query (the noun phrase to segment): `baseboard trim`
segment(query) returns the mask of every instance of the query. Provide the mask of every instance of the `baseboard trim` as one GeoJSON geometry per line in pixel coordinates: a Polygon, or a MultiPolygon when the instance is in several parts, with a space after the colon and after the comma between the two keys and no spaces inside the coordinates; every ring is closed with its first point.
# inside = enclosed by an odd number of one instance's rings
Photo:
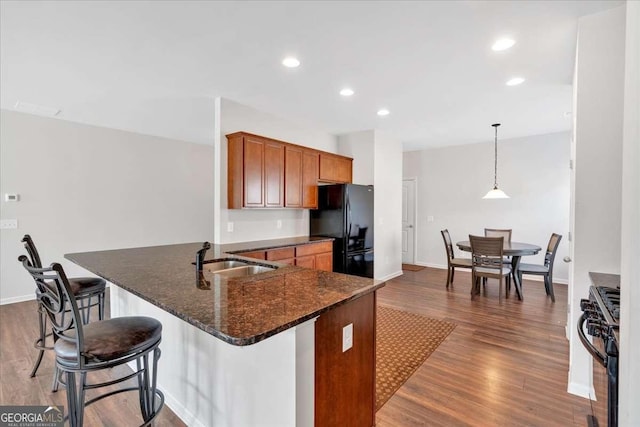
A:
{"type": "Polygon", "coordinates": [[[403,274],[402,270],[399,270],[399,271],[392,273],[386,276],[380,278],[376,278],[376,280],[385,281],[387,281],[399,276],[403,275],[403,274]]]}
{"type": "Polygon", "coordinates": [[[172,395],[166,391],[159,385],[158,388],[161,389],[165,397],[165,403],[186,425],[191,426],[202,427],[206,427],[200,420],[183,405],[172,395]]]}
{"type": "Polygon", "coordinates": [[[567,391],[568,393],[581,397],[594,400],[597,400],[596,397],[594,388],[580,383],[570,382],[568,384],[567,391]]]}
{"type": "Polygon", "coordinates": [[[35,300],[36,299],[35,294],[28,294],[30,295],[26,295],[14,297],[4,298],[0,299],[0,305],[3,305],[17,303],[26,301],[35,300]]]}

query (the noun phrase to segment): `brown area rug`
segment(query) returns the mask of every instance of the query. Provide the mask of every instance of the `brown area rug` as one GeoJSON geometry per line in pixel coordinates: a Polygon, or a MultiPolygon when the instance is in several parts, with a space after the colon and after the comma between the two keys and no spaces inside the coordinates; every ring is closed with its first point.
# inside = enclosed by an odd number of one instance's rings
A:
{"type": "Polygon", "coordinates": [[[377,306],[376,364],[376,410],[380,409],[387,400],[393,395],[444,340],[455,327],[454,323],[429,318],[419,315],[382,306],[377,306]]]}
{"type": "Polygon", "coordinates": [[[416,265],[408,264],[402,264],[402,270],[413,271],[413,272],[422,270],[426,267],[416,265]]]}

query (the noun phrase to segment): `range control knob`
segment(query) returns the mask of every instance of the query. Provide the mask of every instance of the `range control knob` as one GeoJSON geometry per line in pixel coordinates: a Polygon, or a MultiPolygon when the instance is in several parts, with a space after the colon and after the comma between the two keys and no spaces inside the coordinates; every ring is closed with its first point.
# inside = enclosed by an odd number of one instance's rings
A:
{"type": "Polygon", "coordinates": [[[588,299],[581,299],[580,303],[580,307],[582,311],[593,311],[594,309],[594,302],[588,299]]]}

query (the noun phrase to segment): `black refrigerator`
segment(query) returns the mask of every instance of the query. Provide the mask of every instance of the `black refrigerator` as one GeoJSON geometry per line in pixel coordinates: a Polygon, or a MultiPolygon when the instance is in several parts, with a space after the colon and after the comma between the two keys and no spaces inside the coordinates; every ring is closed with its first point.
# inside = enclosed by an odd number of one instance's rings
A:
{"type": "Polygon", "coordinates": [[[318,210],[310,210],[310,236],[322,236],[334,238],[333,255],[333,271],[343,273],[365,277],[373,278],[374,272],[374,190],[372,186],[349,184],[337,184],[335,185],[321,185],[318,189],[318,210]]]}

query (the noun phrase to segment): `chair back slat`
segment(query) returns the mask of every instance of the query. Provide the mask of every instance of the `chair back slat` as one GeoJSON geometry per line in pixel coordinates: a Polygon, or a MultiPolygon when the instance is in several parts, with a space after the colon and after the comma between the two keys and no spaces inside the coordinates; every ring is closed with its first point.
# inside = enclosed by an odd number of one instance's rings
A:
{"type": "Polygon", "coordinates": [[[552,269],[556,253],[562,236],[558,234],[553,233],[550,238],[546,252],[545,257],[545,266],[549,267],[549,272],[552,269]]]}
{"type": "Polygon", "coordinates": [[[44,309],[52,326],[55,341],[61,339],[75,343],[77,351],[77,361],[79,369],[83,364],[80,348],[82,350],[84,341],[82,320],[76,300],[62,266],[58,263],[54,263],[47,267],[35,267],[26,255],[20,255],[19,260],[35,281],[37,289],[36,296],[39,303],[44,309]]]}
{"type": "Polygon", "coordinates": [[[485,237],[503,237],[505,242],[506,242],[510,243],[511,241],[512,229],[497,229],[485,228],[484,231],[485,237]]]}
{"type": "Polygon", "coordinates": [[[497,269],[501,272],[503,264],[503,255],[504,237],[486,237],[469,235],[472,253],[473,268],[481,267],[497,269]]]}
{"type": "Polygon", "coordinates": [[[454,259],[453,247],[450,235],[447,229],[445,229],[440,231],[443,238],[447,253],[448,259],[450,260],[454,259]]]}

